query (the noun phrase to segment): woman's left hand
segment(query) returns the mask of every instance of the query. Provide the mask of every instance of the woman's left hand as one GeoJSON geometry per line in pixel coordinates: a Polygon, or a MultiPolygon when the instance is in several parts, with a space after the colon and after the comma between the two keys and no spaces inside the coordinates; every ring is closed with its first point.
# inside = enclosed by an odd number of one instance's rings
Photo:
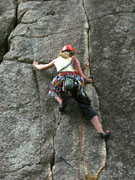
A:
{"type": "Polygon", "coordinates": [[[85,79],[87,83],[92,83],[92,78],[87,78],[85,79]]]}
{"type": "Polygon", "coordinates": [[[35,68],[37,64],[38,66],[38,62],[36,61],[34,61],[33,64],[33,65],[35,68]]]}

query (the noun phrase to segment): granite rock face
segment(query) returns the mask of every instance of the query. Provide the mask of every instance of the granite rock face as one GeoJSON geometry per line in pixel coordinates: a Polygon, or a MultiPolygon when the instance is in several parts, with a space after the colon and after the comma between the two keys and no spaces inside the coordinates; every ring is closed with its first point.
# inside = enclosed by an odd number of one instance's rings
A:
{"type": "MultiPolygon", "coordinates": [[[[79,152],[81,131],[82,131],[82,150],[80,162],[80,173],[81,179],[88,180],[120,180],[135,179],[134,158],[134,150],[135,144],[134,139],[135,95],[135,60],[135,2],[125,0],[115,1],[78,0],[62,1],[28,0],[8,1],[4,2],[0,0],[0,28],[0,57],[1,61],[0,68],[0,180],[74,180],[78,179],[79,152]],[[82,65],[84,65],[90,51],[91,54],[91,74],[94,78],[93,86],[87,85],[86,90],[87,94],[91,98],[93,107],[99,113],[99,117],[104,129],[109,129],[113,132],[110,140],[106,142],[100,139],[96,131],[89,121],[85,121],[77,106],[76,102],[68,94],[65,98],[68,105],[66,113],[60,114],[58,110],[58,104],[52,99],[47,99],[48,87],[49,83],[56,74],[55,68],[39,71],[32,67],[32,63],[35,59],[40,63],[47,63],[56,57],[64,44],[72,44],[75,48],[76,54],[82,65]],[[61,155],[69,164],[60,158],[61,155]]],[[[83,66],[86,74],[89,75],[88,71],[88,67],[83,66]]]]}
{"type": "Polygon", "coordinates": [[[130,179],[134,179],[135,175],[134,171],[135,166],[133,161],[134,157],[134,149],[135,145],[134,138],[135,133],[134,129],[135,125],[134,123],[135,111],[135,98],[134,94],[135,90],[135,46],[135,12],[135,1],[105,1],[101,4],[93,0],[88,3],[89,1],[86,2],[87,6],[86,7],[88,14],[88,18],[90,27],[91,27],[89,39],[90,39],[90,44],[92,55],[92,63],[91,61],[92,68],[92,72],[91,72],[94,77],[95,83],[95,87],[98,93],[99,97],[100,107],[100,111],[102,116],[103,122],[104,127],[109,127],[112,131],[112,140],[108,142],[108,147],[107,170],[102,174],[100,179],[123,179],[125,180],[130,179]],[[90,7],[92,9],[89,11],[90,7]]]}
{"type": "Polygon", "coordinates": [[[0,62],[1,62],[4,55],[8,50],[8,39],[9,35],[14,28],[15,28],[16,24],[16,1],[14,0],[7,0],[6,3],[4,1],[0,0],[0,62]]]}

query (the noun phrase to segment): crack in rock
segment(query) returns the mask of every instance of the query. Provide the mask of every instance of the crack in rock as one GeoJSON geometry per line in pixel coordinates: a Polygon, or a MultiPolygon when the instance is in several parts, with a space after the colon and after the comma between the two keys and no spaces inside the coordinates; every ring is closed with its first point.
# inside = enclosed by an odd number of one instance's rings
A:
{"type": "Polygon", "coordinates": [[[0,45],[0,50],[1,48],[0,52],[1,50],[0,55],[0,63],[4,62],[3,61],[3,59],[5,55],[9,50],[9,45],[10,47],[8,40],[9,37],[12,31],[16,28],[17,24],[17,17],[18,15],[17,14],[18,4],[16,0],[15,6],[13,10],[15,11],[15,13],[14,18],[13,16],[11,22],[6,25],[9,27],[4,27],[8,30],[5,32],[6,36],[4,40],[3,44],[0,45]]]}

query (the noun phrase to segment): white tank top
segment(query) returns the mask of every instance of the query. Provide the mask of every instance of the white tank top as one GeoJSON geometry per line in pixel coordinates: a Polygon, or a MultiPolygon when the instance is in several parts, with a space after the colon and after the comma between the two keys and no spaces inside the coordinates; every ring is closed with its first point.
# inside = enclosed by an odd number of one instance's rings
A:
{"type": "MultiPolygon", "coordinates": [[[[57,70],[57,73],[59,71],[64,67],[71,62],[72,58],[64,59],[64,58],[60,56],[61,57],[59,57],[54,60],[54,64],[57,70]]],[[[73,72],[74,70],[72,64],[68,66],[68,67],[61,71],[62,72],[67,72],[65,71],[73,72]]]]}

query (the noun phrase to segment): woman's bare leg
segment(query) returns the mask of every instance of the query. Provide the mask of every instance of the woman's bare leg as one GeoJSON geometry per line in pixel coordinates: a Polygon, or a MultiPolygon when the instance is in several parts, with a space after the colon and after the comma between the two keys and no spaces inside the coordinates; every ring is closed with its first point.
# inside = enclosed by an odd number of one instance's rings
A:
{"type": "Polygon", "coordinates": [[[100,124],[98,116],[94,116],[91,120],[91,122],[94,126],[98,132],[99,134],[100,132],[100,136],[102,139],[106,139],[109,138],[110,134],[111,134],[110,131],[106,131],[106,132],[103,131],[101,123],[100,124]]]}
{"type": "Polygon", "coordinates": [[[56,96],[54,97],[59,104],[60,104],[59,108],[58,108],[60,112],[64,112],[66,107],[66,103],[64,102],[60,96],[56,96]]]}
{"type": "Polygon", "coordinates": [[[99,133],[104,133],[104,131],[103,131],[101,123],[100,124],[98,116],[94,116],[91,120],[91,122],[99,133]]]}
{"type": "Polygon", "coordinates": [[[56,96],[54,97],[59,104],[62,104],[62,100],[60,96],[56,96]]]}

